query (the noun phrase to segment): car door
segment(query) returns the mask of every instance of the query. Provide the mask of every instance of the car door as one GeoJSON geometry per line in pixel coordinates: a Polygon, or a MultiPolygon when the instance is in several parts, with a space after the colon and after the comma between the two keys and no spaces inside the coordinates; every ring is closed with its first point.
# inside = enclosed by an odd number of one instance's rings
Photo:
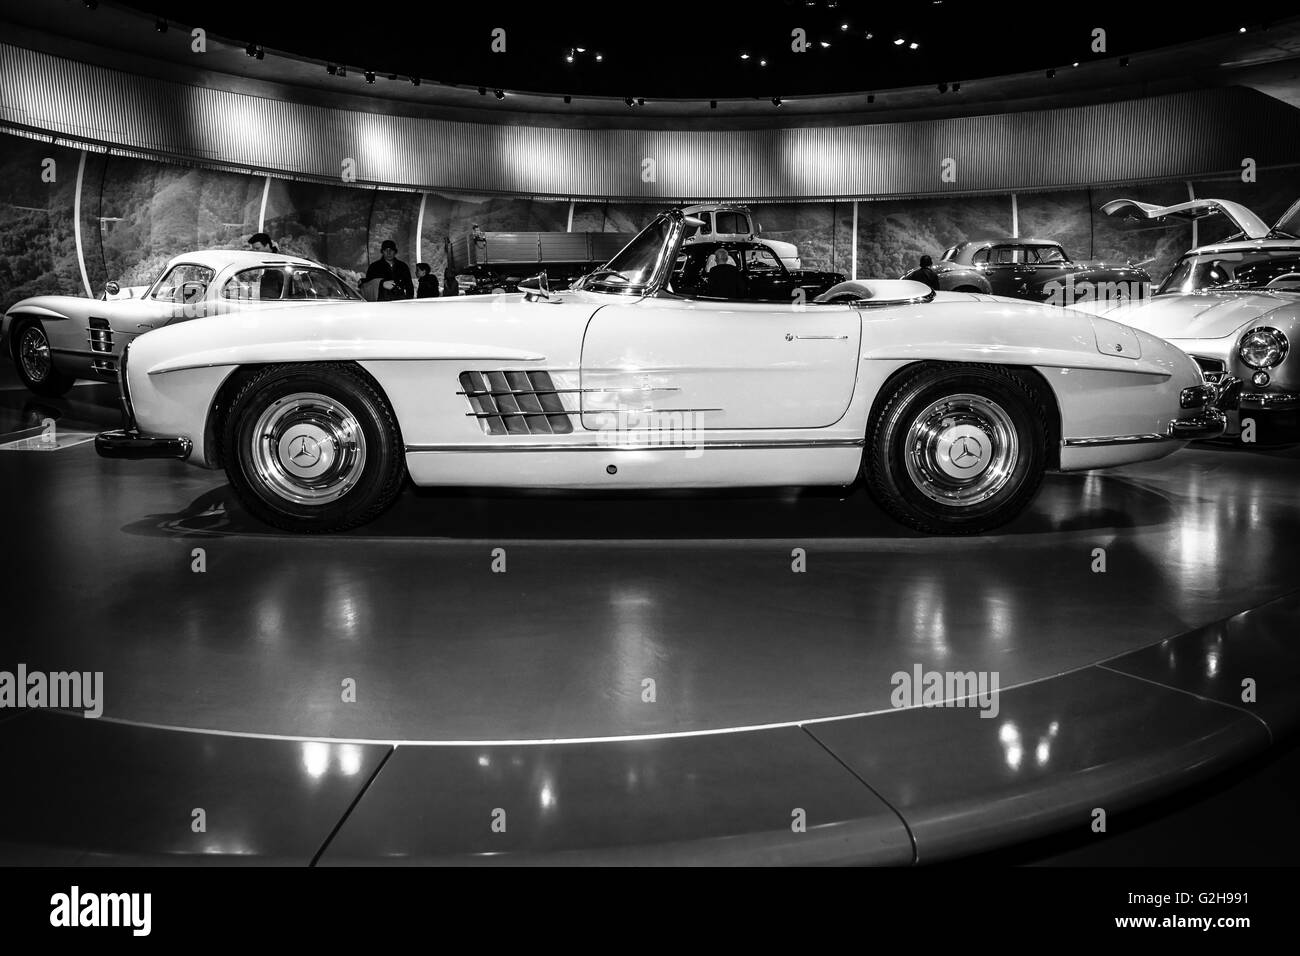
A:
{"type": "Polygon", "coordinates": [[[584,428],[601,431],[643,428],[738,429],[813,428],[831,425],[844,415],[855,388],[860,351],[861,321],[855,309],[840,305],[780,305],[773,303],[712,301],[673,297],[654,297],[600,308],[587,323],[581,355],[582,421],[584,428]]]}
{"type": "Polygon", "coordinates": [[[743,249],[740,255],[749,299],[781,303],[792,302],[796,284],[784,266],[771,250],[758,246],[750,246],[743,249]]]}
{"type": "Polygon", "coordinates": [[[985,270],[993,294],[1014,297],[1024,297],[1026,290],[1026,270],[1022,247],[1009,245],[996,245],[987,250],[987,259],[985,270]]]}
{"type": "Polygon", "coordinates": [[[1061,247],[1053,245],[1024,246],[1024,261],[1022,277],[1035,298],[1044,298],[1043,287],[1051,283],[1057,283],[1057,289],[1065,285],[1067,276],[1071,273],[1078,271],[1078,267],[1069,261],[1061,247]]]}

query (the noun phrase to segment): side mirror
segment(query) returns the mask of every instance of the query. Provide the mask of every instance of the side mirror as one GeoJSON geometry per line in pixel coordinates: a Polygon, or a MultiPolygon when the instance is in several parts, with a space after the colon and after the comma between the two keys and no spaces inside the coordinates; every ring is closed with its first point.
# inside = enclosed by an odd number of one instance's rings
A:
{"type": "Polygon", "coordinates": [[[551,300],[551,296],[548,285],[547,272],[544,270],[535,276],[518,282],[518,289],[524,293],[526,301],[551,300]]]}
{"type": "Polygon", "coordinates": [[[105,298],[118,295],[120,292],[120,284],[116,281],[110,280],[104,285],[105,298]]]}

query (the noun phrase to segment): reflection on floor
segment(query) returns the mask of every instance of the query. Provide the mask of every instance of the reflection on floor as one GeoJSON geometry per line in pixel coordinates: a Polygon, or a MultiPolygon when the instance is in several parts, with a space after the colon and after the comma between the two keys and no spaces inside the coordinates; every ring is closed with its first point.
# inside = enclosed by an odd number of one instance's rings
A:
{"type": "MultiPolygon", "coordinates": [[[[8,851],[73,857],[233,854],[298,861],[566,858],[651,861],[932,860],[970,853],[1081,821],[1098,802],[1120,807],[1163,794],[1263,748],[1294,725],[1300,680],[1296,600],[1300,513],[1293,502],[1300,450],[1196,447],[1157,463],[1097,474],[1049,477],[1031,510],[997,536],[959,540],[924,538],[891,523],[861,490],[641,498],[408,493],[378,523],[342,536],[295,539],[259,526],[236,505],[222,475],[175,463],[107,462],[84,444],[49,454],[0,454],[0,491],[7,545],[0,556],[9,612],[0,669],[103,671],[106,718],[96,723],[24,711],[0,725],[0,739],[37,765],[57,746],[68,787],[119,776],[121,800],[77,833],[56,833],[38,803],[10,794],[8,851]],[[996,674],[998,708],[894,709],[897,674],[996,674]],[[199,799],[197,789],[231,826],[206,842],[112,823],[199,799]],[[302,811],[295,829],[256,811],[271,799],[302,811]],[[511,835],[475,824],[513,806],[511,835]],[[1241,680],[1258,682],[1257,702],[1241,702],[1241,680]],[[792,570],[792,549],[805,549],[806,572],[792,570]],[[495,548],[506,549],[506,573],[492,571],[495,548]],[[360,789],[366,797],[329,836],[360,789]],[[243,797],[229,783],[253,773],[243,797]]],[[[113,388],[85,384],[55,403],[0,389],[0,443],[51,418],[69,432],[117,426],[113,388]]]]}

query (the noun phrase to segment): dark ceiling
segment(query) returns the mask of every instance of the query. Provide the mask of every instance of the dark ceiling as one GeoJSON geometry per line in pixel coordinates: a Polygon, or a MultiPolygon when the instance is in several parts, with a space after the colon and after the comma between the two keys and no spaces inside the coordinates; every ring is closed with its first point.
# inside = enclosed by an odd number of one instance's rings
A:
{"type": "Polygon", "coordinates": [[[763,0],[647,4],[634,0],[602,4],[530,3],[527,8],[478,3],[383,2],[350,6],[229,0],[202,3],[146,0],[124,4],[165,20],[171,30],[201,26],[215,36],[345,67],[358,83],[372,70],[378,83],[438,82],[496,90],[652,98],[760,98],[865,91],[944,83],[1037,70],[1070,70],[1073,63],[1120,56],[1248,29],[1253,32],[1295,12],[1294,3],[1255,2],[1217,8],[1197,3],[1024,3],[914,0],[894,3],[763,0]],[[809,51],[793,52],[792,30],[805,30],[809,51]],[[1094,29],[1105,30],[1105,53],[1092,51],[1094,29]],[[494,29],[505,30],[505,52],[492,52],[494,29]]]}

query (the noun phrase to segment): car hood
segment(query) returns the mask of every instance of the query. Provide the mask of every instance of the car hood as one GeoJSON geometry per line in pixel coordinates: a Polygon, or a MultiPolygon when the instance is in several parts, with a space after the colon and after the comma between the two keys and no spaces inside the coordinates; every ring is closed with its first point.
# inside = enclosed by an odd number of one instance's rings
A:
{"type": "Polygon", "coordinates": [[[1116,303],[1113,307],[1090,309],[1109,318],[1166,339],[1223,338],[1258,323],[1265,315],[1295,302],[1294,297],[1271,293],[1222,292],[1214,293],[1165,294],[1145,301],[1116,303]]]}

